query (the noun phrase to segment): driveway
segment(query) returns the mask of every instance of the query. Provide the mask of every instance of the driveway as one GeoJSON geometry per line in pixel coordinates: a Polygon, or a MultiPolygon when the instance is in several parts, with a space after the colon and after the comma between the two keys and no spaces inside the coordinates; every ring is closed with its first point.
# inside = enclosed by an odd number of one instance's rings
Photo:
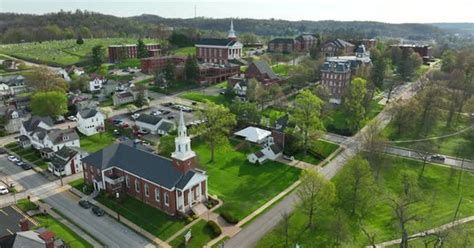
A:
{"type": "Polygon", "coordinates": [[[30,195],[34,195],[42,199],[48,204],[62,213],[80,227],[86,230],[108,247],[155,247],[148,240],[132,231],[109,216],[97,217],[91,213],[90,209],[88,210],[79,207],[77,203],[79,199],[74,195],[67,191],[63,191],[60,187],[59,181],[51,182],[46,179],[32,170],[24,171],[19,168],[8,161],[5,156],[0,156],[0,168],[4,173],[8,174],[27,189],[26,193],[30,195]]]}
{"type": "MultiPolygon", "coordinates": [[[[25,218],[21,212],[11,206],[7,206],[9,207],[0,208],[0,237],[4,237],[3,236],[12,234],[21,230],[19,224],[20,220],[24,219],[25,218]]],[[[31,221],[27,221],[29,222],[29,227],[31,227],[35,226],[31,221]]]]}

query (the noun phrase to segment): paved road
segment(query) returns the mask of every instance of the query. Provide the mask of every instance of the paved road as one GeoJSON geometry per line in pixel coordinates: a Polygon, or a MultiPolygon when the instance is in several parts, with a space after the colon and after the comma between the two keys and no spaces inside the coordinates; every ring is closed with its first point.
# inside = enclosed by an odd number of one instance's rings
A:
{"type": "MultiPolygon", "coordinates": [[[[274,228],[281,220],[282,214],[286,212],[289,213],[293,211],[298,199],[296,191],[290,194],[272,208],[267,211],[246,227],[240,232],[225,243],[225,248],[240,248],[253,247],[263,236],[274,228]]],[[[343,143],[346,149],[336,156],[324,167],[320,171],[327,179],[332,178],[345,165],[348,160],[358,153],[361,148],[367,127],[365,127],[355,135],[346,139],[343,143]]],[[[419,82],[415,82],[408,87],[392,96],[396,99],[408,99],[417,93],[413,90],[417,88],[419,82]]],[[[386,108],[375,118],[378,125],[378,129],[381,130],[389,123],[391,118],[390,113],[386,108]]]]}
{"type": "Polygon", "coordinates": [[[11,163],[3,156],[0,159],[0,169],[23,185],[24,187],[28,189],[28,193],[33,194],[42,199],[48,204],[58,210],[82,228],[89,231],[96,238],[109,247],[155,247],[149,241],[132,231],[109,216],[105,216],[100,218],[95,216],[88,210],[80,208],[77,203],[77,199],[71,192],[59,190],[59,181],[51,182],[31,170],[24,171],[11,163]]]}
{"type": "MultiPolygon", "coordinates": [[[[20,220],[24,219],[25,217],[18,211],[10,206],[8,206],[0,209],[0,237],[4,237],[3,236],[12,234],[21,230],[19,224],[20,220]]],[[[30,228],[34,226],[34,224],[29,221],[28,220],[30,228]]]]}

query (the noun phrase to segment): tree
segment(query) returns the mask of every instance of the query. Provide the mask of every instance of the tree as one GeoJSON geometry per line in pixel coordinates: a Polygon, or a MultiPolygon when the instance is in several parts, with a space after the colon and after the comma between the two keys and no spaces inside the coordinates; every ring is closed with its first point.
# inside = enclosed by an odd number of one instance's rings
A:
{"type": "Polygon", "coordinates": [[[357,156],[348,162],[345,167],[346,173],[342,173],[341,177],[336,185],[340,205],[347,210],[349,215],[358,219],[362,219],[368,211],[372,200],[376,193],[375,182],[368,161],[359,156],[357,156]]]}
{"type": "Polygon", "coordinates": [[[417,154],[422,161],[422,168],[420,172],[419,177],[420,178],[422,177],[428,160],[430,159],[432,155],[436,153],[436,144],[431,140],[426,140],[428,141],[423,141],[416,143],[415,148],[415,150],[417,154]]]}
{"type": "Polygon", "coordinates": [[[98,67],[105,62],[105,50],[103,46],[101,45],[97,45],[92,48],[92,61],[94,66],[98,67]]]}
{"type": "Polygon", "coordinates": [[[310,141],[315,141],[319,138],[324,127],[320,118],[322,102],[318,97],[312,94],[310,90],[304,90],[297,95],[295,100],[294,105],[291,111],[291,122],[294,122],[297,126],[299,130],[292,132],[296,135],[302,140],[303,148],[303,154],[306,156],[310,141]]]}
{"type": "Polygon", "coordinates": [[[56,117],[64,114],[68,112],[67,105],[67,99],[66,95],[62,92],[58,91],[51,91],[49,92],[36,92],[31,98],[30,107],[34,115],[56,117]]]}
{"type": "Polygon", "coordinates": [[[289,247],[290,221],[290,215],[286,211],[281,214],[282,219],[279,231],[280,231],[284,246],[282,247],[286,248],[289,248],[290,246],[289,247]]]}
{"type": "Polygon", "coordinates": [[[432,129],[436,122],[438,118],[438,108],[441,102],[440,97],[442,90],[439,86],[441,84],[438,82],[433,82],[429,85],[418,94],[417,97],[421,111],[419,118],[418,129],[420,135],[426,135],[432,129]]]}
{"type": "Polygon", "coordinates": [[[402,174],[401,183],[402,186],[395,196],[389,197],[391,203],[390,205],[393,211],[395,219],[397,222],[399,229],[401,233],[401,239],[400,248],[409,248],[408,243],[409,237],[407,227],[407,225],[411,222],[416,220],[420,218],[414,213],[412,213],[412,205],[419,201],[420,197],[420,191],[418,183],[416,176],[410,173],[405,172],[402,174]]]}
{"type": "Polygon", "coordinates": [[[416,70],[420,67],[423,62],[423,61],[419,54],[412,51],[414,50],[410,49],[403,49],[400,61],[397,65],[397,71],[400,76],[402,80],[409,81],[413,76],[416,70]]]}
{"type": "Polygon", "coordinates": [[[403,101],[399,101],[391,105],[389,110],[393,116],[392,120],[392,124],[396,127],[396,131],[399,136],[403,133],[409,132],[414,130],[416,126],[416,121],[418,117],[419,113],[419,105],[415,98],[405,102],[403,101]]]}
{"type": "Polygon", "coordinates": [[[56,73],[52,71],[48,68],[43,66],[39,66],[37,67],[33,67],[29,73],[25,75],[25,83],[29,89],[35,92],[42,92],[55,91],[66,92],[68,88],[67,82],[56,73]]]}
{"type": "Polygon", "coordinates": [[[382,89],[383,87],[383,83],[385,78],[387,67],[387,63],[384,56],[376,49],[372,49],[371,52],[371,56],[373,59],[373,65],[370,72],[370,76],[371,80],[377,88],[382,89]]]}
{"type": "Polygon", "coordinates": [[[82,36],[79,35],[77,39],[76,40],[76,44],[80,45],[84,44],[84,40],[83,40],[82,36]]]}
{"type": "Polygon", "coordinates": [[[70,90],[72,91],[81,90],[79,91],[84,91],[88,89],[89,78],[86,76],[78,76],[80,77],[73,78],[71,82],[70,83],[70,90]]]}
{"type": "Polygon", "coordinates": [[[168,82],[174,81],[175,79],[175,67],[171,60],[167,60],[167,61],[164,68],[163,67],[162,72],[165,78],[168,82]]]}
{"type": "Polygon", "coordinates": [[[198,119],[202,120],[206,120],[206,122],[197,126],[196,133],[201,136],[208,145],[211,151],[211,158],[210,162],[214,162],[215,153],[215,149],[218,145],[222,144],[227,140],[227,136],[231,129],[236,123],[235,115],[231,113],[229,109],[222,105],[216,104],[212,102],[206,100],[204,104],[204,108],[197,112],[198,119]]]}
{"type": "Polygon", "coordinates": [[[189,54],[185,63],[185,70],[186,80],[195,82],[198,81],[199,77],[199,68],[196,57],[190,55],[189,54]]]}
{"type": "Polygon", "coordinates": [[[160,140],[158,146],[158,150],[161,155],[166,156],[170,156],[170,155],[175,149],[175,142],[176,134],[169,133],[171,134],[160,137],[160,140]]]}
{"type": "Polygon", "coordinates": [[[137,111],[138,110],[137,106],[136,106],[133,104],[127,104],[126,107],[129,112],[129,113],[133,113],[137,111]]]}
{"type": "Polygon", "coordinates": [[[108,66],[105,64],[101,64],[98,71],[99,75],[104,76],[102,77],[106,77],[108,73],[108,66]]]}
{"type": "Polygon", "coordinates": [[[386,166],[387,162],[384,155],[386,144],[386,138],[380,134],[380,128],[381,124],[379,120],[374,120],[366,126],[366,128],[363,134],[363,144],[365,152],[364,156],[368,161],[374,171],[375,176],[375,180],[378,180],[382,168],[386,166]]]}
{"type": "Polygon", "coordinates": [[[366,87],[366,80],[359,78],[355,78],[352,82],[346,95],[344,99],[343,106],[344,111],[346,114],[346,122],[350,130],[354,131],[358,130],[362,123],[365,119],[366,110],[364,106],[365,97],[367,92],[366,87]]]}
{"type": "Polygon", "coordinates": [[[301,202],[301,208],[303,213],[307,215],[308,222],[307,227],[312,230],[314,227],[314,216],[318,214],[318,212],[326,207],[334,201],[335,195],[335,189],[334,184],[323,177],[322,175],[315,171],[311,170],[306,170],[300,180],[301,182],[300,186],[297,192],[298,197],[301,202]]]}
{"type": "Polygon", "coordinates": [[[341,211],[337,209],[334,215],[334,218],[331,219],[329,227],[333,242],[333,247],[336,247],[341,246],[342,243],[347,239],[349,231],[348,225],[347,223],[349,222],[346,215],[341,211]]]}
{"type": "Polygon", "coordinates": [[[113,111],[111,107],[102,107],[101,106],[100,111],[104,116],[105,114],[105,118],[108,119],[110,115],[113,111]]]}
{"type": "Polygon", "coordinates": [[[145,96],[143,91],[140,91],[137,95],[137,97],[134,103],[136,107],[141,108],[146,105],[149,105],[149,101],[145,96]]]}
{"type": "Polygon", "coordinates": [[[250,124],[256,124],[256,125],[260,124],[261,115],[256,104],[252,102],[244,101],[241,100],[237,98],[230,106],[230,110],[236,117],[238,126],[242,126],[250,124]]]}
{"type": "Polygon", "coordinates": [[[145,44],[143,40],[142,39],[138,39],[137,44],[137,58],[144,58],[149,57],[148,54],[148,49],[147,49],[145,44]]]}

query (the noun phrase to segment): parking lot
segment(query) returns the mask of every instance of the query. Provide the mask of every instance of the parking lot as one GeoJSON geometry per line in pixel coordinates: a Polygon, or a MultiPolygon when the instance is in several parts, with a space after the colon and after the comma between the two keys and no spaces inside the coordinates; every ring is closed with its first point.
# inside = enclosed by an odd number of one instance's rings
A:
{"type": "MultiPolygon", "coordinates": [[[[16,232],[20,231],[20,225],[19,227],[20,220],[24,219],[25,217],[22,212],[18,209],[13,207],[14,206],[9,206],[0,209],[0,237],[4,237],[3,236],[12,234],[16,232]]],[[[30,228],[34,226],[35,226],[29,219],[29,226],[30,228]]]]}

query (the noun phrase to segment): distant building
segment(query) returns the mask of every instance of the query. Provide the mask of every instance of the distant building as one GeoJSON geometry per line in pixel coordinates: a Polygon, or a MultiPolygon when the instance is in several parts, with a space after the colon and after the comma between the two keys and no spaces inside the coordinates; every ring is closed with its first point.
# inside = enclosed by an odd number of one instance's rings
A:
{"type": "MultiPolygon", "coordinates": [[[[108,48],[109,62],[112,63],[117,63],[124,59],[133,58],[137,58],[137,53],[138,53],[136,44],[129,44],[125,45],[110,45],[108,48]]],[[[148,49],[149,56],[157,56],[160,54],[161,46],[160,44],[145,44],[147,51],[148,49]]]]}
{"type": "Polygon", "coordinates": [[[113,103],[114,106],[118,106],[124,104],[132,103],[137,100],[138,97],[141,92],[143,94],[145,98],[148,98],[148,92],[145,88],[145,90],[139,90],[135,87],[133,86],[127,88],[123,91],[119,91],[114,93],[112,97],[113,103]]]}
{"type": "Polygon", "coordinates": [[[276,83],[282,82],[282,78],[275,74],[271,68],[266,62],[262,61],[257,61],[250,63],[245,73],[233,76],[228,79],[228,86],[232,88],[235,94],[242,97],[246,96],[248,81],[254,79],[261,83],[263,85],[267,86],[276,83]]]}
{"type": "Polygon", "coordinates": [[[0,84],[4,85],[2,88],[2,94],[5,93],[5,95],[8,91],[10,95],[14,95],[22,93],[26,91],[25,78],[21,75],[12,75],[8,76],[0,76],[0,84]]]}
{"type": "Polygon", "coordinates": [[[210,39],[208,38],[198,40],[195,44],[196,50],[196,55],[197,59],[201,62],[208,63],[225,64],[241,62],[241,58],[242,54],[243,44],[238,41],[234,30],[233,21],[231,20],[230,30],[227,39],[218,39],[214,38],[210,39]]]}
{"type": "Polygon", "coordinates": [[[403,50],[411,49],[422,57],[424,61],[432,59],[432,48],[430,45],[426,45],[408,44],[398,44],[396,45],[391,45],[391,47],[398,47],[403,50]]]}
{"type": "MultiPolygon", "coordinates": [[[[187,58],[184,56],[171,55],[171,56],[154,57],[144,58],[140,60],[141,67],[141,71],[145,73],[153,73],[159,71],[161,71],[164,67],[165,69],[166,64],[171,62],[174,66],[177,66],[181,64],[182,64],[184,68],[184,62],[185,64],[187,58]]],[[[176,75],[176,70],[175,73],[176,75]]]]}
{"type": "Polygon", "coordinates": [[[276,38],[271,40],[268,44],[268,52],[293,53],[291,52],[308,52],[310,48],[317,44],[318,40],[316,36],[311,34],[302,34],[294,38],[276,38]]]}
{"type": "Polygon", "coordinates": [[[330,91],[331,97],[329,102],[340,104],[342,96],[344,95],[351,81],[351,65],[350,61],[325,61],[321,69],[321,85],[326,86],[330,91]]]}
{"type": "Polygon", "coordinates": [[[223,65],[224,64],[206,63],[199,63],[199,84],[212,84],[222,82],[226,80],[231,77],[240,73],[240,65],[231,63],[223,65]]]}
{"type": "Polygon", "coordinates": [[[4,69],[12,70],[16,70],[18,69],[17,62],[15,60],[7,59],[5,60],[3,60],[2,65],[6,68],[4,69]]]}
{"type": "Polygon", "coordinates": [[[321,45],[321,52],[324,57],[332,57],[337,56],[352,55],[354,54],[355,46],[355,45],[351,43],[341,39],[336,39],[334,40],[328,41],[321,45]]]}

